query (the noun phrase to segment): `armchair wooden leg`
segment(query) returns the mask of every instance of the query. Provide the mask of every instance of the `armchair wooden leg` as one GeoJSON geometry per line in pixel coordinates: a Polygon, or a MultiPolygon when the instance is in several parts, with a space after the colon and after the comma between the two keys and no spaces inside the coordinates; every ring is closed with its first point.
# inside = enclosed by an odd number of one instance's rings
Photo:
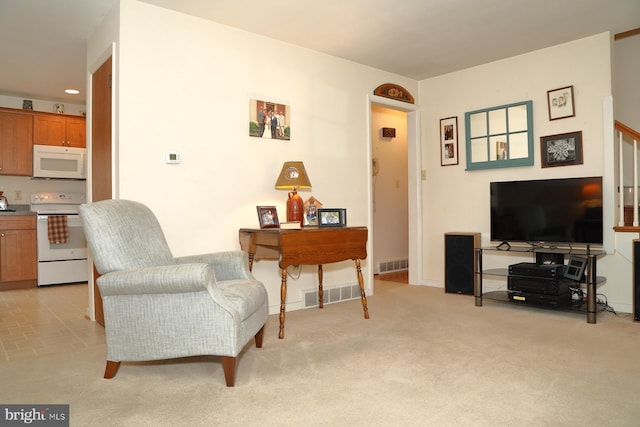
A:
{"type": "Polygon", "coordinates": [[[263,339],[264,331],[265,326],[263,324],[263,327],[259,330],[255,336],[255,341],[257,349],[258,348],[262,348],[262,343],[263,339]]]}
{"type": "Polygon", "coordinates": [[[120,366],[120,362],[116,362],[107,360],[106,365],[104,376],[105,379],[109,379],[113,378],[116,374],[120,366]]]}
{"type": "Polygon", "coordinates": [[[233,387],[235,382],[236,364],[237,359],[234,357],[225,356],[221,356],[222,363],[227,387],[233,387]]]}

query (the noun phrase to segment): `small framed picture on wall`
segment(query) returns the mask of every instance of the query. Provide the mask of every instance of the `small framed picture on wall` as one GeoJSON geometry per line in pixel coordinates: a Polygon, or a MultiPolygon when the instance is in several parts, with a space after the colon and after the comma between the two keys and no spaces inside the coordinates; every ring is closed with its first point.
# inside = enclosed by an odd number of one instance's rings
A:
{"type": "Polygon", "coordinates": [[[457,116],[443,119],[440,120],[441,153],[441,166],[456,165],[459,163],[458,152],[458,133],[457,116]]]}
{"type": "Polygon", "coordinates": [[[549,119],[554,120],[571,117],[575,116],[574,100],[573,93],[573,85],[561,88],[547,91],[548,97],[548,103],[549,119]]]}

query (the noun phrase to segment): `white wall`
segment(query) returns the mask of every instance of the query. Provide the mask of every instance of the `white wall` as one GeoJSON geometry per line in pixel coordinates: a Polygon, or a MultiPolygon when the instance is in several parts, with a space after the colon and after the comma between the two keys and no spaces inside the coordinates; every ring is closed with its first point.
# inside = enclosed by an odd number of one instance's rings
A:
{"type": "MultiPolygon", "coordinates": [[[[604,175],[603,161],[603,100],[612,94],[611,73],[611,39],[608,32],[598,35],[438,77],[420,81],[420,100],[437,100],[437,102],[422,102],[422,132],[423,164],[427,172],[427,180],[423,186],[424,269],[423,284],[443,286],[444,274],[443,236],[445,232],[481,232],[483,244],[488,246],[490,238],[489,205],[489,182],[497,181],[604,175]],[[534,166],[525,167],[472,171],[465,171],[466,162],[464,112],[526,100],[533,100],[534,144],[534,166]],[[539,137],[579,130],[583,132],[584,164],[541,169],[539,137]],[[439,119],[451,116],[458,116],[460,148],[460,165],[441,167],[439,147],[439,119]],[[573,85],[576,117],[550,121],[547,108],[547,90],[573,85]]],[[[606,294],[611,305],[628,310],[631,299],[627,270],[620,271],[619,266],[626,261],[616,259],[617,254],[603,258],[598,264],[598,274],[609,277],[607,282],[598,292],[606,294]]],[[[501,255],[486,257],[485,267],[503,267],[517,261],[501,255]]],[[[612,231],[605,229],[606,233],[613,239],[612,231]]],[[[502,281],[494,286],[507,287],[502,281]]],[[[616,191],[613,185],[604,191],[616,191]]],[[[613,207],[607,206],[606,211],[612,211],[613,207]]]]}
{"type": "MultiPolygon", "coordinates": [[[[443,286],[443,234],[450,231],[481,231],[485,245],[489,237],[488,182],[498,180],[603,175],[603,98],[611,95],[610,37],[603,34],[420,82],[132,0],[121,0],[117,21],[89,41],[88,63],[117,43],[116,110],[120,197],[144,201],[157,213],[176,255],[237,248],[237,228],[258,226],[255,205],[275,204],[283,214],[286,195],[272,188],[283,160],[304,160],[314,189],[301,196],[314,195],[328,207],[347,207],[349,225],[373,225],[368,210],[368,164],[367,95],[385,81],[400,84],[423,101],[421,114],[422,164],[428,178],[422,183],[423,273],[420,283],[443,286]],[[460,166],[439,166],[439,119],[458,115],[461,143],[464,139],[464,112],[529,99],[534,101],[535,166],[531,167],[465,172],[465,146],[460,146],[460,166]],[[262,99],[291,105],[292,141],[266,141],[248,136],[249,99],[262,99]],[[584,149],[584,165],[540,169],[538,137],[582,129],[584,149]],[[574,85],[576,117],[550,122],[547,115],[546,90],[574,85]],[[178,150],[184,158],[181,165],[166,165],[162,159],[168,150],[178,150]]],[[[626,263],[613,254],[599,263],[599,274],[610,277],[601,291],[607,294],[610,303],[629,306],[628,277],[615,271],[626,263]]],[[[279,275],[274,262],[264,262],[254,267],[254,273],[268,288],[272,313],[276,311],[279,299],[279,275]]],[[[301,308],[301,290],[316,288],[315,268],[306,266],[300,280],[289,282],[288,309],[301,308]]],[[[356,282],[350,262],[325,269],[326,287],[356,282]]],[[[367,292],[371,292],[371,260],[364,263],[367,292]]]]}
{"type": "Polygon", "coordinates": [[[614,89],[615,93],[614,104],[616,119],[640,132],[640,34],[632,36],[620,39],[614,42],[614,89]]]}
{"type": "Polygon", "coordinates": [[[373,206],[373,227],[374,231],[372,256],[374,269],[378,272],[379,261],[390,261],[408,259],[409,246],[408,237],[408,175],[407,152],[407,112],[390,109],[377,105],[373,105],[371,119],[372,127],[371,131],[372,139],[372,157],[377,159],[380,171],[372,178],[373,206]],[[382,127],[396,128],[396,138],[383,138],[382,133],[382,127]]]}
{"type": "MultiPolygon", "coordinates": [[[[176,255],[239,248],[238,229],[242,227],[258,227],[255,205],[275,204],[282,216],[285,212],[286,193],[273,188],[284,160],[303,160],[314,188],[300,195],[305,199],[312,193],[328,207],[347,208],[349,225],[370,225],[368,205],[368,162],[367,95],[382,83],[394,82],[417,94],[417,82],[406,78],[133,0],[121,0],[118,33],[100,30],[88,45],[88,61],[101,55],[111,42],[117,42],[117,97],[119,188],[120,197],[142,201],[156,212],[176,255]],[[248,137],[249,99],[262,99],[291,105],[291,140],[285,142],[248,137]],[[168,150],[178,150],[183,158],[180,165],[166,165],[162,159],[168,150]]],[[[276,262],[262,262],[254,266],[254,274],[267,285],[272,313],[278,309],[280,278],[276,262]]],[[[301,279],[289,281],[288,310],[302,307],[302,290],[316,288],[316,267],[305,267],[301,279]]],[[[325,287],[357,283],[352,261],[324,267],[325,287]]],[[[367,292],[372,293],[371,264],[369,259],[363,263],[367,292]]],[[[118,27],[109,21],[109,29],[118,27]]]]}

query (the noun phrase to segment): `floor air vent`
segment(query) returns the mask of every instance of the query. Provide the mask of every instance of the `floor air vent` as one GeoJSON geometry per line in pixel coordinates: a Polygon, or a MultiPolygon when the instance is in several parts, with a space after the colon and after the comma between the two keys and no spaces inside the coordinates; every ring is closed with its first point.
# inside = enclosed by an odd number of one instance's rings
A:
{"type": "Polygon", "coordinates": [[[408,259],[399,259],[397,260],[387,261],[383,261],[379,262],[378,269],[378,274],[382,274],[399,271],[406,270],[408,269],[408,259]]]}
{"type": "MultiPolygon", "coordinates": [[[[344,285],[346,286],[324,289],[323,296],[323,304],[329,304],[352,299],[360,298],[360,290],[359,285],[344,285]]],[[[317,289],[304,291],[304,308],[318,306],[318,293],[317,289]]]]}

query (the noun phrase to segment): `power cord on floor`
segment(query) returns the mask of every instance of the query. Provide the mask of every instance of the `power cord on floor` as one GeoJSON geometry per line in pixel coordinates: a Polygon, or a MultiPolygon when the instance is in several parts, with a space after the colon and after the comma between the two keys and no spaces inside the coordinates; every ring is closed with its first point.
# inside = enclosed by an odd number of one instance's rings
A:
{"type": "Polygon", "coordinates": [[[612,312],[615,316],[619,316],[619,314],[612,307],[608,305],[607,297],[603,294],[596,294],[596,304],[598,305],[602,305],[602,311],[612,312]]]}
{"type": "MultiPolygon", "coordinates": [[[[596,294],[596,307],[600,307],[600,311],[604,311],[609,312],[613,314],[617,317],[627,317],[630,315],[627,313],[619,314],[613,307],[609,306],[608,301],[606,295],[602,294],[596,294]]],[[[581,304],[585,302],[587,296],[583,289],[579,287],[573,287],[573,286],[569,288],[571,292],[572,296],[572,302],[581,304]]]]}

